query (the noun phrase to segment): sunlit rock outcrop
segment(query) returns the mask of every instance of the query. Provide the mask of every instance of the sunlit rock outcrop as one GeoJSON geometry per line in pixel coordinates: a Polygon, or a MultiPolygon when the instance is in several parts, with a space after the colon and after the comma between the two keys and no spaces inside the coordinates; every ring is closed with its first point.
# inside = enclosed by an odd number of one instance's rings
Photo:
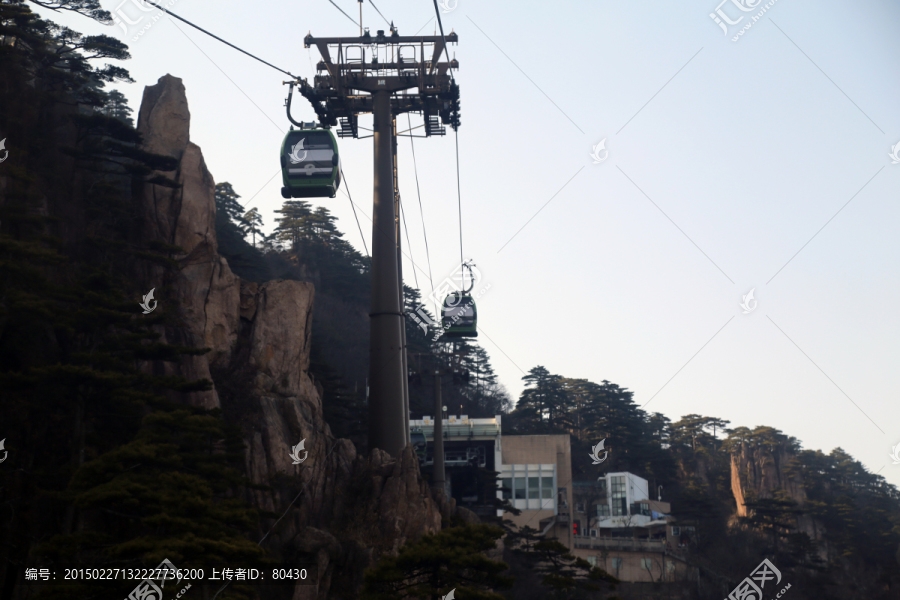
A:
{"type": "MultiPolygon", "coordinates": [[[[774,498],[779,491],[802,507],[807,502],[807,496],[802,482],[798,476],[786,474],[785,467],[794,455],[786,441],[778,447],[768,449],[743,442],[731,452],[731,485],[736,504],[736,517],[747,517],[750,511],[747,506],[748,500],[774,498]]],[[[822,542],[821,555],[825,556],[827,551],[823,537],[824,532],[822,526],[808,515],[802,514],[797,517],[797,530],[809,535],[811,539],[822,542]]]]}

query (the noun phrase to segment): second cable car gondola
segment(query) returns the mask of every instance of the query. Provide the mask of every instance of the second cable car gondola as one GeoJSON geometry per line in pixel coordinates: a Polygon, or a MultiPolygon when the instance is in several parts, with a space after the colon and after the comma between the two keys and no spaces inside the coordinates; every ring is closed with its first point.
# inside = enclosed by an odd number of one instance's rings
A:
{"type": "Polygon", "coordinates": [[[477,311],[474,300],[470,293],[474,285],[474,275],[471,263],[467,261],[462,264],[462,268],[469,271],[470,279],[470,284],[466,290],[453,292],[445,298],[441,312],[441,318],[444,331],[444,337],[451,338],[477,337],[477,311]]]}
{"type": "Polygon", "coordinates": [[[280,157],[284,186],[281,191],[284,198],[335,197],[341,181],[340,160],[336,138],[329,129],[315,128],[315,123],[302,123],[300,129],[293,129],[287,133],[282,144],[280,157]]]}
{"type": "Polygon", "coordinates": [[[442,310],[442,323],[444,330],[444,337],[451,338],[477,337],[477,310],[472,296],[462,292],[453,292],[445,298],[442,310]]]}

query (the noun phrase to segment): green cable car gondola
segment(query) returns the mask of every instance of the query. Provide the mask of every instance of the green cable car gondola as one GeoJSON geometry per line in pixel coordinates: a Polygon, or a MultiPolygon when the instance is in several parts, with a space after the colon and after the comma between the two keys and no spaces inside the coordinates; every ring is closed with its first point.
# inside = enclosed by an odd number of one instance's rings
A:
{"type": "Polygon", "coordinates": [[[444,337],[451,338],[477,337],[477,310],[473,298],[466,293],[454,292],[445,298],[442,310],[442,324],[444,328],[444,337]]]}
{"type": "Polygon", "coordinates": [[[470,294],[471,290],[474,286],[474,275],[472,271],[472,266],[466,261],[462,266],[469,270],[471,282],[467,290],[453,292],[446,297],[443,304],[441,314],[445,338],[452,338],[477,337],[477,311],[474,300],[470,294]]]}
{"type": "Polygon", "coordinates": [[[307,123],[300,129],[289,131],[285,137],[281,149],[281,163],[283,178],[282,196],[286,198],[335,197],[341,178],[340,160],[336,138],[329,129],[315,129],[315,123],[307,123]]]}

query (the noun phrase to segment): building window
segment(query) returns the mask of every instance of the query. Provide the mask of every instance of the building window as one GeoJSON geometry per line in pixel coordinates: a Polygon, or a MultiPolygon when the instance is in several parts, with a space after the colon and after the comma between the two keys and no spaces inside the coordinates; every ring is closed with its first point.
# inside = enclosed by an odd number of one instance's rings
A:
{"type": "Polygon", "coordinates": [[[605,504],[597,504],[597,517],[601,519],[610,518],[610,510],[609,505],[605,504]]]}
{"type": "Polygon", "coordinates": [[[598,562],[597,560],[597,556],[588,556],[586,560],[593,567],[597,566],[598,562]]]}
{"type": "Polygon", "coordinates": [[[584,513],[585,511],[585,507],[584,503],[576,503],[576,512],[580,513],[584,513]]]}
{"type": "Polygon", "coordinates": [[[501,478],[502,496],[503,500],[508,500],[512,499],[512,480],[511,476],[506,478],[501,478]]]}
{"type": "Polygon", "coordinates": [[[547,477],[545,476],[541,478],[542,488],[542,498],[546,500],[551,500],[553,497],[553,476],[547,477]]]}
{"type": "Polygon", "coordinates": [[[673,538],[674,537],[676,537],[680,536],[681,532],[681,528],[678,526],[672,526],[671,529],[673,538]]]}
{"type": "Polygon", "coordinates": [[[514,477],[514,499],[526,499],[525,491],[526,481],[525,477],[514,477]]]}
{"type": "Polygon", "coordinates": [[[550,464],[530,465],[503,465],[500,481],[501,495],[504,500],[509,500],[517,509],[534,510],[547,509],[554,510],[557,506],[556,499],[554,495],[555,483],[555,465],[550,464]],[[509,491],[502,491],[505,487],[509,491]]]}
{"type": "Polygon", "coordinates": [[[668,573],[674,573],[675,571],[675,563],[671,560],[666,562],[666,569],[668,573]]]}
{"type": "Polygon", "coordinates": [[[611,484],[612,514],[614,516],[623,516],[627,515],[627,499],[625,485],[625,476],[613,476],[611,484]]]}
{"type": "Polygon", "coordinates": [[[651,571],[653,564],[653,560],[649,558],[642,558],[641,561],[641,568],[646,570],[651,571]]]}
{"type": "Polygon", "coordinates": [[[528,499],[540,499],[539,492],[539,481],[538,477],[528,477],[528,499]]]}
{"type": "Polygon", "coordinates": [[[618,557],[615,557],[611,558],[611,566],[613,570],[617,572],[621,569],[622,565],[622,561],[623,559],[618,557]]]}
{"type": "Polygon", "coordinates": [[[641,502],[636,502],[631,505],[631,515],[638,515],[651,516],[650,513],[649,504],[641,502]]]}

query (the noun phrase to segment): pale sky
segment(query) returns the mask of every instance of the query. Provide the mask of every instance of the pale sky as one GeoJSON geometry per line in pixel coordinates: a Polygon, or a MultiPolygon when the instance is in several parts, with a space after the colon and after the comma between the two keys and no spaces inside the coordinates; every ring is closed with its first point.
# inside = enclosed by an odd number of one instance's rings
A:
{"type": "MultiPolygon", "coordinates": [[[[777,0],[736,42],[731,39],[766,3],[744,13],[730,0],[719,8],[733,22],[726,35],[711,17],[717,0],[680,2],[482,2],[450,0],[443,27],[459,33],[457,80],[461,87],[460,167],[464,256],[474,260],[490,288],[478,302],[480,337],[503,383],[517,399],[523,373],[539,364],[562,376],[612,381],[635,392],[635,403],[674,420],[692,412],[727,419],[735,426],[773,425],[811,449],[842,448],[900,487],[900,464],[892,465],[891,448],[900,443],[900,287],[898,283],[900,166],[888,155],[900,139],[900,69],[897,59],[898,3],[777,0]],[[746,315],[739,304],[752,288],[757,305],[746,315]],[[589,153],[603,139],[606,159],[596,165],[589,153]]],[[[66,14],[52,18],[86,34],[112,34],[129,43],[133,59],[124,63],[138,83],[118,86],[137,113],[143,88],[167,73],[184,79],[192,116],[191,133],[217,182],[229,181],[248,204],[260,208],[269,231],[281,202],[278,150],[288,123],[284,114],[285,76],[166,16],[152,22],[155,11],[125,31],[66,14]],[[153,23],[135,43],[130,39],[148,23],[153,23]]],[[[357,36],[359,30],[327,0],[249,2],[169,0],[174,12],[287,71],[310,79],[319,54],[303,47],[303,36],[357,36]]],[[[454,272],[460,258],[454,136],[414,140],[434,284],[454,272]]],[[[343,165],[370,249],[371,224],[372,142],[367,139],[340,141],[343,165]]],[[[399,139],[401,190],[420,290],[429,295],[428,268],[408,137],[399,139]]],[[[377,7],[406,35],[435,32],[433,3],[378,0],[377,7]]],[[[349,243],[364,251],[347,197],[314,201],[330,209],[349,243]]],[[[373,30],[389,28],[367,1],[362,22],[373,30]]],[[[128,0],[102,3],[135,19],[143,15],[128,0]]],[[[295,103],[295,119],[313,120],[313,111],[302,101],[295,103]]],[[[357,1],[333,0],[357,20],[357,1]]],[[[412,286],[412,263],[406,259],[403,272],[412,286]]]]}

